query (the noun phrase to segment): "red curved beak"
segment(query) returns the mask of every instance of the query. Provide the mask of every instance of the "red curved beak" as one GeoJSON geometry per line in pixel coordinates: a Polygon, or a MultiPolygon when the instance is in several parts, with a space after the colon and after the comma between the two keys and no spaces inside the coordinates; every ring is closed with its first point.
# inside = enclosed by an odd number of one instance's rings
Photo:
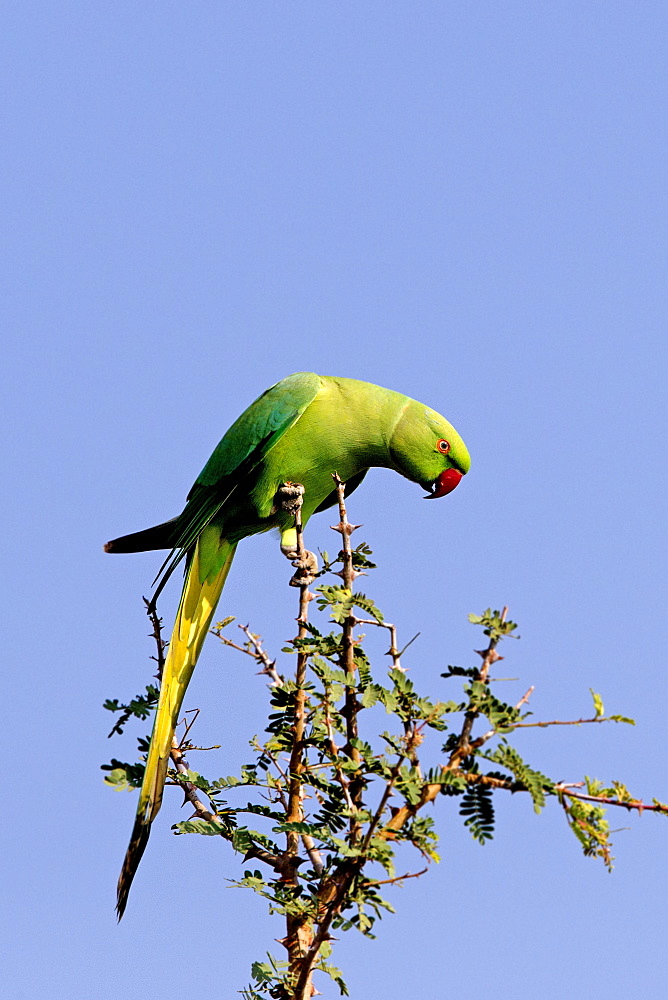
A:
{"type": "Polygon", "coordinates": [[[462,473],[452,467],[443,471],[433,483],[432,490],[425,498],[439,498],[448,494],[454,490],[462,479],[462,473]]]}

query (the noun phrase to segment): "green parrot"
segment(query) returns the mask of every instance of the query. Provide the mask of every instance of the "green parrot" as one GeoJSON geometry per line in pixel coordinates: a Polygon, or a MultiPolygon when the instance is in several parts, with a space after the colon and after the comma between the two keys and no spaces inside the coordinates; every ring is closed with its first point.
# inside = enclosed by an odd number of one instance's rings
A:
{"type": "Polygon", "coordinates": [[[335,470],[346,484],[348,494],[359,485],[370,467],[389,467],[427,490],[430,498],[442,497],[454,489],[471,466],[468,451],[457,431],[436,411],[400,393],[357,380],[297,372],[265,391],[236,421],[221,440],[190,491],[184,511],[171,521],[107,542],[105,550],[112,553],[167,549],[171,550],[158,575],[155,600],[181,559],[186,559],[185,582],[167,654],[135,822],[118,884],[117,911],[120,920],[126,907],[129,890],[149,837],[150,827],[160,808],[173,738],[183,699],[225,582],[239,541],[247,536],[278,527],[283,552],[293,559],[296,553],[295,517],[276,503],[277,490],[285,483],[301,483],[304,488],[302,521],[336,503],[332,474],[335,470]]]}

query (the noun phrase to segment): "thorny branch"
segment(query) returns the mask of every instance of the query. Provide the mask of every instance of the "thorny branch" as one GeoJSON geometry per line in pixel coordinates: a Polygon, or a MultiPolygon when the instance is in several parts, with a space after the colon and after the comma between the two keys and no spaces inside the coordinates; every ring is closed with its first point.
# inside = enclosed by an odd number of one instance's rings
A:
{"type": "MultiPolygon", "coordinates": [[[[247,640],[242,645],[221,634],[223,625],[213,630],[223,643],[253,658],[274,687],[289,693],[290,740],[286,755],[255,743],[280,777],[258,783],[268,790],[269,803],[280,805],[287,824],[305,823],[304,791],[308,783],[312,795],[322,804],[324,795],[314,776],[331,767],[329,781],[340,786],[342,814],[347,819],[346,849],[324,863],[315,838],[304,830],[285,830],[285,851],[270,850],[253,841],[245,852],[245,859],[255,858],[271,867],[278,877],[272,883],[279,899],[282,885],[296,890],[292,901],[299,901],[307,882],[311,879],[311,905],[285,905],[286,935],[282,940],[288,954],[288,973],[281,991],[269,995],[292,1000],[309,1000],[316,992],[311,978],[322,957],[323,945],[331,940],[332,926],[364,891],[421,876],[428,869],[396,876],[371,881],[361,875],[368,862],[382,857],[383,843],[407,838],[427,856],[410,825],[420,811],[444,790],[443,781],[423,781],[416,752],[433,708],[428,701],[422,715],[403,716],[404,736],[398,740],[381,779],[382,790],[375,808],[365,803],[364,791],[379,772],[367,769],[359,748],[358,716],[363,706],[357,695],[362,690],[357,668],[355,628],[360,625],[382,627],[389,631],[392,668],[404,673],[400,658],[413,639],[400,651],[395,624],[356,616],[351,602],[341,624],[340,652],[324,653],[334,663],[336,657],[345,677],[342,709],[330,703],[328,682],[315,705],[307,679],[310,654],[302,642],[314,631],[308,624],[309,585],[315,577],[314,558],[304,547],[302,516],[303,486],[285,482],[276,495],[295,519],[296,551],[288,553],[297,570],[290,583],[300,589],[295,680],[286,682],[250,625],[238,625],[247,640]],[[310,762],[308,755],[314,737],[307,729],[311,712],[320,712],[321,737],[318,759],[310,762]],[[300,843],[309,857],[313,871],[304,878],[300,878],[300,843]],[[413,798],[405,793],[406,771],[418,776],[413,798]],[[393,809],[390,799],[399,794],[404,805],[393,809]],[[337,745],[336,732],[345,732],[345,745],[337,745]]],[[[448,756],[441,770],[471,788],[527,792],[527,785],[512,775],[481,774],[470,766],[478,750],[491,738],[518,729],[610,721],[602,715],[570,721],[523,722],[512,715],[509,723],[473,738],[473,726],[484,713],[471,697],[458,734],[450,739],[448,756]]],[[[226,808],[218,805],[209,787],[209,807],[200,796],[200,790],[191,780],[186,753],[193,748],[188,740],[192,720],[180,740],[174,739],[170,756],[181,788],[196,817],[220,828],[223,837],[232,838],[225,821],[226,808]]],[[[650,805],[631,797],[621,784],[616,795],[595,793],[599,785],[559,782],[550,786],[568,812],[567,800],[621,807],[629,811],[668,813],[668,805],[655,801],[650,805]]],[[[345,502],[345,483],[334,473],[340,522],[332,527],[342,536],[340,579],[350,594],[357,575],[350,535],[360,526],[349,524],[345,502]]],[[[478,652],[483,662],[478,670],[467,671],[478,682],[488,686],[491,666],[500,658],[496,648],[503,634],[495,626],[507,616],[506,607],[490,632],[487,648],[478,652]]],[[[163,673],[166,646],[155,607],[145,600],[155,642],[159,679],[163,673]]],[[[530,688],[515,705],[515,713],[528,702],[534,688],[530,688]]],[[[232,812],[261,811],[252,806],[232,812]]]]}
{"type": "MultiPolygon", "coordinates": [[[[470,753],[470,738],[473,726],[479,713],[472,709],[466,712],[463,726],[457,747],[449,761],[449,768],[456,767],[458,763],[470,753]]],[[[480,672],[480,679],[481,683],[487,683],[491,665],[502,657],[495,651],[501,637],[492,636],[486,650],[476,651],[484,659],[480,672]]],[[[506,619],[508,608],[504,607],[501,616],[502,621],[506,619]]]]}
{"type": "Polygon", "coordinates": [[[146,609],[146,613],[150,621],[153,628],[151,635],[154,639],[156,644],[156,657],[154,658],[158,666],[157,675],[158,682],[162,677],[165,661],[165,650],[168,644],[162,635],[162,619],[158,617],[157,611],[155,605],[145,597],[143,599],[146,609]]]}
{"type": "Polygon", "coordinates": [[[654,811],[659,813],[668,814],[668,805],[656,801],[651,804],[645,803],[641,800],[633,799],[615,798],[571,791],[577,787],[584,787],[584,783],[558,783],[555,787],[559,795],[582,801],[599,803],[605,806],[616,806],[624,808],[630,811],[637,811],[640,816],[645,811],[654,811]]]}
{"type": "MultiPolygon", "coordinates": [[[[442,790],[441,783],[430,783],[424,785],[421,795],[417,803],[399,807],[380,834],[388,839],[393,838],[399,830],[427,804],[435,800],[442,790]]],[[[441,771],[459,772],[461,763],[472,751],[473,747],[470,741],[473,726],[479,714],[475,709],[471,708],[465,714],[461,732],[455,749],[451,754],[447,764],[442,767],[441,771]]],[[[481,681],[487,682],[490,669],[493,663],[502,658],[495,650],[501,638],[492,636],[486,649],[478,652],[483,661],[479,676],[481,681]]],[[[508,609],[504,607],[500,620],[505,620],[508,609]]],[[[506,782],[501,787],[509,787],[506,782]]],[[[470,776],[464,775],[468,782],[470,776]]],[[[477,779],[481,776],[471,776],[477,779]]]]}
{"type": "Polygon", "coordinates": [[[216,626],[211,631],[222,643],[255,659],[263,667],[258,673],[268,675],[275,686],[283,686],[283,679],[276,669],[276,659],[272,660],[263,647],[259,636],[251,632],[249,625],[238,624],[238,628],[247,636],[247,644],[243,646],[236,643],[223,634],[223,627],[227,622],[220,626],[216,626]]]}
{"type": "Polygon", "coordinates": [[[405,672],[405,668],[401,666],[400,658],[418,637],[421,633],[418,633],[400,650],[397,643],[397,630],[395,625],[391,623],[383,621],[378,621],[374,619],[362,619],[354,616],[354,625],[370,625],[387,629],[390,633],[390,647],[387,651],[387,655],[391,656],[393,668],[405,672]]]}
{"type": "Polygon", "coordinates": [[[366,883],[367,886],[372,887],[383,885],[396,884],[400,884],[407,879],[412,878],[416,878],[426,874],[429,868],[425,868],[420,871],[412,873],[407,873],[401,876],[395,876],[397,877],[382,880],[370,881],[366,883]]]}
{"type": "MultiPolygon", "coordinates": [[[[184,794],[184,800],[192,806],[195,814],[198,818],[214,824],[224,829],[224,825],[220,817],[206,806],[199,796],[197,787],[190,781],[183,777],[177,782],[184,794]]],[[[148,616],[153,627],[152,637],[156,644],[156,654],[154,658],[158,665],[158,679],[161,679],[165,661],[165,651],[167,644],[162,635],[162,620],[158,617],[155,607],[144,598],[148,616]]],[[[199,713],[198,709],[194,717],[186,726],[181,741],[173,736],[170,758],[178,774],[184,776],[189,774],[190,769],[185,754],[190,730],[199,713]]],[[[280,870],[280,862],[276,856],[254,845],[249,855],[267,863],[277,870],[280,870]]]]}

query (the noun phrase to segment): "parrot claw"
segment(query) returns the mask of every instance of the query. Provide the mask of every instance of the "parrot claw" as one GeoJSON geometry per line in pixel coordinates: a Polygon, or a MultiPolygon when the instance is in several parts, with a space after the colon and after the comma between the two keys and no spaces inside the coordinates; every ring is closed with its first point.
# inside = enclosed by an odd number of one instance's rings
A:
{"type": "Polygon", "coordinates": [[[278,508],[294,514],[301,509],[305,490],[302,484],[287,481],[282,484],[276,492],[275,499],[278,508]]]}
{"type": "Polygon", "coordinates": [[[297,570],[289,582],[291,586],[307,586],[311,584],[317,576],[318,570],[318,560],[316,554],[310,551],[306,550],[303,558],[300,558],[297,549],[292,547],[281,547],[281,551],[290,561],[292,565],[297,570]]]}

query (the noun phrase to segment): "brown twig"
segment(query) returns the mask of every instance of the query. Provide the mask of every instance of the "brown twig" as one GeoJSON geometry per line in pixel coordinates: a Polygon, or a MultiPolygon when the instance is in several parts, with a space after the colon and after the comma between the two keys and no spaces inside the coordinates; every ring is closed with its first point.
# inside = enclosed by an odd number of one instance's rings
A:
{"type": "Polygon", "coordinates": [[[367,887],[374,887],[382,885],[401,883],[406,879],[419,877],[427,873],[428,868],[425,868],[420,871],[413,873],[407,873],[401,876],[396,877],[383,880],[371,881],[365,883],[367,887]]]}
{"type": "Polygon", "coordinates": [[[512,729],[523,728],[544,728],[552,726],[576,726],[595,723],[611,722],[611,717],[601,716],[596,716],[591,718],[583,718],[576,720],[558,720],[542,721],[530,723],[512,723],[512,729]]]}
{"type": "MultiPolygon", "coordinates": [[[[198,818],[220,827],[222,833],[226,834],[226,829],[224,823],[218,815],[207,808],[199,797],[197,787],[186,779],[178,782],[179,787],[183,790],[185,799],[193,808],[198,818]]],[[[247,858],[255,858],[266,863],[279,872],[281,869],[281,858],[255,844],[246,855],[247,858]]],[[[172,748],[170,752],[170,758],[177,772],[182,775],[187,775],[190,769],[183,751],[174,736],[172,743],[172,748]]]]}
{"type": "Polygon", "coordinates": [[[560,783],[555,786],[556,791],[560,794],[577,800],[601,803],[602,805],[622,807],[630,811],[637,811],[640,816],[645,811],[655,811],[661,813],[668,814],[668,804],[655,802],[651,805],[635,799],[625,800],[612,798],[607,796],[600,796],[571,791],[575,787],[584,787],[584,783],[566,784],[560,783]]]}
{"type": "MultiPolygon", "coordinates": [[[[223,826],[222,822],[218,816],[207,808],[197,794],[197,788],[193,783],[187,780],[181,780],[178,784],[183,789],[186,800],[192,805],[198,817],[204,820],[223,826]]],[[[190,769],[184,752],[181,748],[177,739],[173,736],[170,757],[177,772],[182,775],[187,775],[190,769]]]]}
{"type": "Polygon", "coordinates": [[[263,648],[260,636],[251,632],[249,625],[238,624],[238,628],[247,636],[248,642],[245,646],[240,645],[221,633],[223,629],[213,628],[210,633],[216,636],[224,644],[251,657],[264,667],[258,673],[268,675],[275,686],[283,686],[283,679],[276,669],[276,659],[272,660],[268,653],[263,648]]]}
{"type": "MultiPolygon", "coordinates": [[[[184,716],[192,715],[192,719],[188,721],[185,717],[182,721],[184,725],[184,733],[180,741],[180,745],[182,746],[187,742],[189,733],[192,727],[195,723],[200,713],[200,709],[193,709],[184,711],[184,716]]],[[[214,750],[214,747],[210,748],[214,750]]]]}
{"type": "Polygon", "coordinates": [[[418,633],[400,650],[398,647],[396,626],[391,623],[383,621],[378,621],[374,619],[362,619],[354,616],[354,625],[370,625],[387,629],[390,633],[390,647],[386,654],[392,657],[392,664],[394,669],[398,669],[405,673],[406,669],[401,666],[400,658],[413,642],[419,637],[420,633],[418,633]]]}
{"type": "Polygon", "coordinates": [[[515,709],[518,710],[525,704],[527,704],[529,700],[535,689],[535,686],[531,685],[525,693],[520,699],[515,706],[515,709]]]}

